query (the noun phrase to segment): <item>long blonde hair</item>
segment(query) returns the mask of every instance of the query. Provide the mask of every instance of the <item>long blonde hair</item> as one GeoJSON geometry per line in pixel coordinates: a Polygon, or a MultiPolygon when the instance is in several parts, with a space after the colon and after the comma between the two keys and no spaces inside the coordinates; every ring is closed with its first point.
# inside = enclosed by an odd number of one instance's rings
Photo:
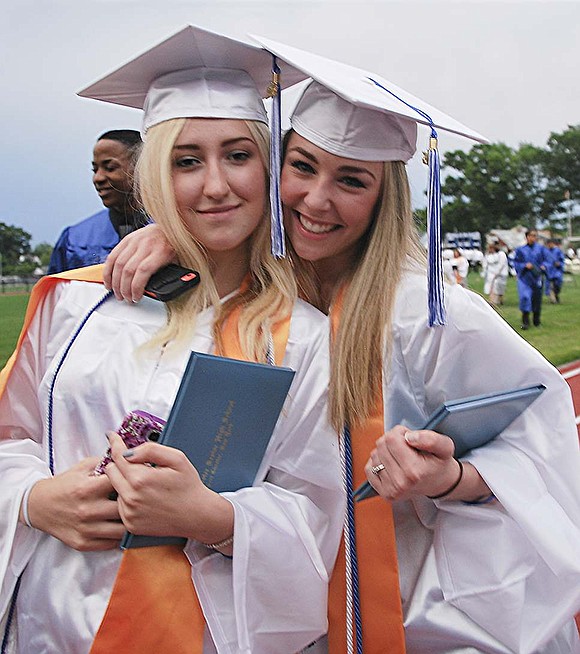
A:
{"type": "MultiPolygon", "coordinates": [[[[332,346],[330,388],[330,416],[333,426],[339,430],[346,424],[356,426],[365,420],[372,412],[381,395],[384,351],[389,352],[392,316],[397,289],[404,270],[413,261],[425,266],[425,256],[419,242],[411,207],[410,192],[405,165],[401,162],[385,162],[384,166],[383,181],[370,228],[362,240],[358,258],[337,283],[335,293],[343,292],[338,331],[333,335],[332,346]]],[[[297,258],[294,254],[299,289],[305,298],[324,310],[312,276],[312,265],[297,258]]]]}
{"type": "MultiPolygon", "coordinates": [[[[266,360],[267,342],[270,325],[290,314],[297,295],[295,278],[289,260],[275,260],[270,252],[270,219],[269,204],[265,193],[263,219],[252,237],[251,244],[248,288],[221,304],[213,278],[211,264],[203,245],[191,235],[178,211],[173,187],[172,172],[173,147],[188,119],[167,120],[149,129],[136,169],[136,175],[138,192],[146,212],[153,218],[174,250],[181,265],[197,270],[200,274],[201,282],[195,290],[167,303],[168,323],[154,336],[149,345],[154,347],[168,343],[174,346],[183,345],[194,330],[196,317],[202,310],[213,306],[215,310],[213,334],[219,352],[222,341],[222,326],[235,308],[241,307],[238,332],[243,353],[250,359],[262,362],[266,360]]],[[[261,122],[244,121],[257,147],[264,166],[264,175],[268,181],[269,157],[269,131],[261,122]]]]}

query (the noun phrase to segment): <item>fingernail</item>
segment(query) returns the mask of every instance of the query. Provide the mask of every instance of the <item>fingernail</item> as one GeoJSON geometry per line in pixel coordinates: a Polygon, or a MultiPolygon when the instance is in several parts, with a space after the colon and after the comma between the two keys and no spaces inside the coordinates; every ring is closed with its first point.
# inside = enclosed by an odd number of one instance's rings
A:
{"type": "Polygon", "coordinates": [[[122,456],[125,458],[129,458],[133,456],[134,455],[134,451],[132,449],[128,449],[122,453],[122,456]]]}
{"type": "Polygon", "coordinates": [[[410,445],[419,441],[419,435],[417,432],[411,431],[407,431],[404,436],[405,439],[410,445]]]}

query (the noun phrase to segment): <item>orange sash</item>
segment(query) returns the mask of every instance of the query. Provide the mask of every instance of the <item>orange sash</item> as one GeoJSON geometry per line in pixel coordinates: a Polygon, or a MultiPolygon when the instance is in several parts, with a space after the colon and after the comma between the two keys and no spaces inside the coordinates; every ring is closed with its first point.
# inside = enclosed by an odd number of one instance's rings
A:
{"type": "MultiPolygon", "coordinates": [[[[181,547],[173,545],[139,548],[125,550],[105,615],[95,638],[90,654],[110,654],[117,651],[126,654],[142,654],[149,651],[158,654],[201,654],[203,650],[203,637],[205,622],[196,592],[191,577],[191,567],[181,547]]],[[[240,345],[238,333],[238,319],[242,307],[237,307],[223,326],[223,352],[218,353],[229,358],[246,359],[240,345]]],[[[277,366],[282,364],[291,323],[289,317],[274,326],[272,332],[277,366]]]]}
{"type": "Polygon", "coordinates": [[[33,287],[27,307],[23,325],[15,350],[0,373],[0,396],[2,395],[7,381],[23,342],[27,331],[39,305],[48,291],[57,283],[64,280],[73,280],[102,283],[102,276],[103,264],[92,266],[43,277],[33,287]]]}
{"type": "Polygon", "coordinates": [[[191,578],[191,566],[181,546],[173,545],[129,549],[124,551],[111,596],[103,619],[89,654],[111,654],[115,652],[126,654],[142,654],[149,651],[158,654],[201,654],[203,649],[204,619],[191,578]]]}
{"type": "MultiPolygon", "coordinates": [[[[380,498],[376,497],[354,504],[355,527],[363,640],[362,647],[364,654],[405,654],[405,642],[400,592],[394,525],[391,505],[380,498]]],[[[346,615],[346,570],[344,540],[342,541],[330,584],[329,605],[329,654],[343,654],[347,652],[346,615]]],[[[351,431],[353,478],[353,490],[366,480],[364,467],[376,441],[384,431],[382,392],[372,416],[360,427],[351,431]]],[[[331,312],[332,334],[337,334],[343,297],[341,293],[331,312]]],[[[356,653],[356,642],[352,648],[356,653]]]]}

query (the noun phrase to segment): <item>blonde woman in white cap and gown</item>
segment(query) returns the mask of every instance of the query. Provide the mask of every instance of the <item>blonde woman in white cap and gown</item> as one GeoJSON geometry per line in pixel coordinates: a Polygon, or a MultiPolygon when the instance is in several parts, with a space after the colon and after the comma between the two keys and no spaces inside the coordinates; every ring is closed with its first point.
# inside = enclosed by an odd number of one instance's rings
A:
{"type": "MultiPolygon", "coordinates": [[[[289,260],[277,260],[270,252],[267,119],[261,96],[271,78],[272,57],[260,48],[189,26],[87,89],[83,94],[144,109],[144,148],[137,175],[143,204],[175,248],[180,263],[200,271],[202,281],[194,291],[166,305],[150,300],[131,306],[110,300],[102,284],[49,277],[30,302],[37,307],[30,315],[17,352],[2,378],[4,392],[0,401],[0,610],[3,617],[2,652],[258,653],[296,652],[326,632],[326,602],[328,581],[340,540],[344,502],[340,471],[338,437],[327,419],[328,319],[297,297],[289,260]],[[114,461],[101,477],[90,474],[107,447],[105,433],[114,431],[128,411],[137,407],[166,419],[191,349],[262,362],[274,358],[295,371],[295,379],[254,487],[220,495],[203,485],[197,471],[179,451],[151,442],[128,452],[118,435],[110,434],[114,461]],[[122,555],[118,544],[126,529],[139,534],[187,537],[185,548],[128,550],[122,555]],[[144,560],[126,558],[129,552],[144,552],[144,560]],[[114,488],[118,502],[109,497],[114,488]]],[[[296,70],[283,65],[282,75],[300,80],[296,70]]],[[[98,279],[99,270],[85,269],[86,279],[98,279]]]]}
{"type": "MultiPolygon", "coordinates": [[[[346,530],[346,555],[341,554],[332,580],[329,642],[319,645],[331,652],[450,654],[566,653],[578,651],[578,636],[572,616],[580,606],[580,494],[578,441],[569,389],[557,371],[511,329],[480,297],[457,285],[445,288],[444,303],[438,295],[437,156],[431,151],[431,259],[429,283],[414,227],[405,164],[416,151],[417,122],[457,133],[482,141],[476,133],[376,75],[259,37],[257,42],[314,78],[295,107],[286,141],[281,184],[287,234],[292,244],[300,288],[310,301],[331,314],[334,329],[330,398],[334,425],[351,425],[352,475],[349,492],[367,478],[381,497],[353,505],[355,529],[346,530]],[[444,434],[416,430],[442,401],[536,384],[545,384],[545,393],[493,441],[456,459],[452,441],[444,434]],[[360,606],[351,590],[359,582],[360,606]],[[358,551],[358,574],[350,574],[358,551]],[[348,542],[354,530],[356,547],[348,542]]],[[[171,249],[148,228],[115,250],[105,269],[118,297],[138,301],[147,276],[172,257],[171,249]]]]}

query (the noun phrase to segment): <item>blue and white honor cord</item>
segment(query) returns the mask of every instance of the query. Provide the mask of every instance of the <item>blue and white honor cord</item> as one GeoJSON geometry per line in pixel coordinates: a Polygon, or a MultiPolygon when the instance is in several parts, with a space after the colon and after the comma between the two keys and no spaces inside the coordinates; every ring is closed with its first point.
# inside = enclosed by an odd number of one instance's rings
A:
{"type": "Polygon", "coordinates": [[[354,511],[353,486],[353,474],[351,436],[349,428],[345,425],[340,442],[340,449],[343,484],[346,491],[347,503],[343,531],[345,551],[346,593],[346,634],[347,654],[355,654],[354,644],[356,640],[356,654],[363,654],[362,633],[362,624],[360,602],[358,567],[358,561],[356,547],[356,535],[354,511]]]}

